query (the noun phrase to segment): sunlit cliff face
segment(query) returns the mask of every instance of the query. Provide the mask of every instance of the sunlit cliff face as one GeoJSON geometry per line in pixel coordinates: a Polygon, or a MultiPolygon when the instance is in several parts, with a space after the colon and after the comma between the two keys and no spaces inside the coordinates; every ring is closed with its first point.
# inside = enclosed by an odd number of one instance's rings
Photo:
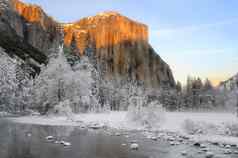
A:
{"type": "Polygon", "coordinates": [[[50,27],[55,24],[55,22],[52,17],[47,16],[44,12],[40,7],[36,5],[28,4],[22,2],[18,0],[11,0],[12,5],[14,8],[18,13],[20,15],[29,22],[32,23],[38,23],[45,29],[49,28],[50,27]]]}
{"type": "Polygon", "coordinates": [[[127,18],[127,17],[123,16],[118,13],[114,12],[103,12],[105,13],[100,13],[95,16],[85,18],[73,24],[66,24],[64,28],[65,28],[65,41],[66,45],[70,45],[70,44],[74,35],[81,53],[83,53],[88,41],[95,42],[95,47],[98,49],[107,47],[115,45],[129,41],[131,42],[131,44],[138,42],[138,41],[146,43],[148,42],[148,29],[146,25],[136,22],[127,18]]]}
{"type": "Polygon", "coordinates": [[[139,23],[119,14],[115,12],[103,12],[105,13],[100,13],[95,16],[84,18],[79,21],[72,24],[68,24],[64,25],[65,37],[65,44],[70,47],[73,37],[77,44],[80,54],[80,55],[84,54],[86,48],[91,45],[96,48],[95,54],[98,60],[104,60],[108,61],[107,67],[108,77],[112,74],[128,74],[131,69],[136,69],[136,74],[134,75],[136,79],[145,80],[146,76],[145,71],[145,66],[143,62],[143,57],[145,53],[149,51],[148,36],[148,29],[146,25],[139,23]],[[134,64],[133,68],[130,67],[134,64]],[[134,61],[130,60],[134,58],[134,61]],[[133,64],[128,63],[134,62],[133,64]],[[136,54],[133,53],[136,52],[136,54]]]}
{"type": "Polygon", "coordinates": [[[41,13],[42,15],[42,12],[40,8],[38,6],[25,4],[17,0],[15,0],[15,4],[14,2],[15,6],[14,4],[16,10],[17,10],[20,15],[21,15],[30,22],[40,22],[41,18],[42,18],[41,13]]]}
{"type": "MultiPolygon", "coordinates": [[[[118,13],[114,12],[103,12],[105,13],[100,13],[95,16],[84,18],[77,22],[68,24],[63,24],[64,29],[65,33],[65,45],[70,46],[74,35],[74,37],[77,43],[78,48],[81,55],[83,54],[85,49],[92,41],[97,49],[115,45],[129,41],[132,45],[137,42],[143,42],[148,43],[148,29],[146,25],[137,22],[129,19],[127,17],[123,16],[118,13]]],[[[46,29],[51,26],[54,20],[45,15],[44,11],[40,7],[36,5],[26,4],[18,0],[12,0],[13,5],[16,11],[25,19],[29,22],[34,23],[39,23],[42,27],[46,29]]]]}

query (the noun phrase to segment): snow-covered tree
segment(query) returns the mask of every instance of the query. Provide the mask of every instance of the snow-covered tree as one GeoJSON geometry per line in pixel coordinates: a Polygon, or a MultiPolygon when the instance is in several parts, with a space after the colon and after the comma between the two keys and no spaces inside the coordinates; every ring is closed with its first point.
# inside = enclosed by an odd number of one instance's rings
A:
{"type": "Polygon", "coordinates": [[[204,83],[203,89],[204,91],[208,91],[213,90],[213,86],[210,80],[207,78],[204,83]]]}
{"type": "MultiPolygon", "coordinates": [[[[11,111],[16,110],[15,102],[16,100],[16,92],[18,84],[17,85],[16,72],[16,60],[9,58],[5,53],[1,52],[0,61],[0,101],[1,109],[5,111],[11,111]]],[[[2,49],[1,51],[3,51],[2,49]]]]}
{"type": "Polygon", "coordinates": [[[58,50],[59,54],[55,57],[51,57],[47,66],[43,67],[41,73],[36,79],[34,84],[35,86],[35,103],[34,108],[37,108],[40,112],[44,114],[50,111],[56,112],[58,111],[53,109],[62,102],[68,101],[71,108],[73,112],[100,111],[100,107],[98,102],[96,80],[97,76],[94,76],[96,71],[90,62],[88,57],[84,56],[80,58],[80,62],[77,63],[71,67],[66,58],[63,51],[63,45],[58,50]]]}
{"type": "Polygon", "coordinates": [[[148,99],[146,95],[144,95],[143,91],[140,90],[142,89],[137,89],[136,93],[134,93],[134,95],[130,97],[129,101],[129,105],[127,114],[127,118],[131,121],[147,127],[150,128],[156,127],[160,126],[164,118],[164,113],[165,111],[162,105],[157,100],[153,101],[148,101],[148,99]]]}
{"type": "Polygon", "coordinates": [[[131,97],[138,93],[138,89],[140,89],[144,92],[145,90],[141,87],[143,86],[139,86],[138,82],[130,80],[119,80],[113,79],[115,80],[111,80],[103,79],[99,86],[100,102],[103,106],[106,105],[106,108],[108,108],[108,104],[110,106],[109,110],[117,110],[115,111],[123,110],[127,110],[129,105],[129,101],[131,97]]]}
{"type": "Polygon", "coordinates": [[[80,52],[77,46],[77,42],[74,34],[72,38],[71,44],[68,48],[68,46],[64,46],[64,53],[67,59],[68,63],[72,66],[76,65],[75,64],[79,63],[80,59],[79,55],[80,53],[80,52]]]}
{"type": "Polygon", "coordinates": [[[98,73],[97,71],[91,63],[88,57],[86,56],[82,56],[80,60],[80,63],[76,64],[73,68],[75,77],[77,77],[77,84],[78,82],[80,89],[76,92],[80,94],[78,95],[84,98],[84,102],[85,106],[87,106],[89,111],[97,112],[101,111],[101,107],[99,104],[98,98],[99,92],[98,86],[100,78],[98,73]]]}
{"type": "Polygon", "coordinates": [[[224,92],[223,91],[223,95],[226,96],[222,99],[225,99],[224,103],[225,107],[224,105],[225,109],[226,109],[230,111],[236,111],[238,108],[238,90],[232,90],[234,91],[224,92]]]}
{"type": "Polygon", "coordinates": [[[182,85],[180,81],[177,81],[176,85],[176,89],[177,93],[181,93],[182,91],[182,85]]]}
{"type": "Polygon", "coordinates": [[[33,83],[30,77],[29,73],[24,70],[24,63],[15,57],[9,57],[1,48],[0,51],[0,106],[2,111],[15,112],[23,112],[27,110],[28,106],[31,102],[32,83],[33,83]]]}
{"type": "Polygon", "coordinates": [[[60,52],[56,58],[52,57],[51,58],[47,66],[42,68],[40,75],[36,78],[34,85],[36,86],[34,87],[35,91],[34,93],[35,99],[35,103],[34,108],[38,108],[42,113],[46,113],[47,111],[58,103],[64,100],[65,95],[64,94],[64,90],[70,87],[66,87],[66,83],[64,82],[70,82],[65,78],[69,78],[70,72],[72,71],[70,66],[67,63],[66,59],[64,58],[62,48],[60,48],[60,52]]]}

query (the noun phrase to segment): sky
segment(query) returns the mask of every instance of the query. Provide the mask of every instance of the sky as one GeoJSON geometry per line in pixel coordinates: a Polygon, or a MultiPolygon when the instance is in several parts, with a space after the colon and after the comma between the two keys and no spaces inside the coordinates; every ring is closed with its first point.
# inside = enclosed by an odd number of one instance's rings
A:
{"type": "Polygon", "coordinates": [[[175,79],[185,83],[188,75],[193,76],[200,77],[203,79],[208,78],[216,85],[221,81],[225,80],[235,75],[238,71],[238,1],[236,0],[152,0],[23,0],[24,2],[28,2],[40,5],[49,15],[62,22],[71,22],[76,21],[84,17],[91,16],[104,11],[117,11],[130,18],[148,25],[150,34],[149,39],[152,46],[157,52],[170,66],[173,72],[175,79]]]}

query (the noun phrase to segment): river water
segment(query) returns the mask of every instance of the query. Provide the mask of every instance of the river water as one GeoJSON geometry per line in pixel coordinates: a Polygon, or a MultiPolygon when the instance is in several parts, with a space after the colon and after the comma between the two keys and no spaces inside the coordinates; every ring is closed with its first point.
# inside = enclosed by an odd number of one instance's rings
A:
{"type": "MultiPolygon", "coordinates": [[[[204,158],[205,154],[198,153],[197,148],[188,143],[177,146],[172,146],[166,141],[162,140],[154,141],[146,138],[137,132],[131,132],[127,135],[115,136],[110,135],[107,130],[96,130],[84,129],[76,127],[62,126],[45,126],[13,123],[2,119],[0,122],[0,158],[180,158],[184,157],[195,158],[204,158]],[[61,144],[57,144],[46,140],[47,135],[57,137],[57,140],[70,142],[71,146],[66,147],[61,144]],[[139,150],[131,150],[129,146],[132,140],[136,140],[139,145],[139,150]],[[188,151],[188,155],[184,156],[180,153],[183,151],[188,151]]],[[[238,155],[230,155],[225,157],[234,158],[238,155]]]]}

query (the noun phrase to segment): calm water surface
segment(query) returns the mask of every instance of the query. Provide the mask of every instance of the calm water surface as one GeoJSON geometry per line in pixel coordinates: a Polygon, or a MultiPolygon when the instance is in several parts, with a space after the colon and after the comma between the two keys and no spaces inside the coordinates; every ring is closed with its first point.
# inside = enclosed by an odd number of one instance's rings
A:
{"type": "MultiPolygon", "coordinates": [[[[134,132],[130,133],[129,139],[124,136],[110,136],[106,130],[94,130],[82,129],[75,127],[52,126],[29,125],[13,123],[2,119],[0,122],[0,158],[182,158],[181,151],[189,151],[189,155],[186,157],[193,158],[203,158],[205,155],[197,153],[197,149],[188,144],[188,145],[171,146],[165,141],[160,140],[158,141],[153,141],[145,138],[138,133],[134,132]],[[61,140],[67,141],[73,144],[69,147],[65,147],[59,144],[56,144],[52,142],[48,142],[45,137],[50,135],[54,136],[61,140]],[[128,145],[131,140],[137,140],[140,147],[138,151],[131,151],[128,145]],[[128,146],[121,146],[125,143],[128,146]]],[[[231,155],[228,156],[233,158],[231,155]]]]}

